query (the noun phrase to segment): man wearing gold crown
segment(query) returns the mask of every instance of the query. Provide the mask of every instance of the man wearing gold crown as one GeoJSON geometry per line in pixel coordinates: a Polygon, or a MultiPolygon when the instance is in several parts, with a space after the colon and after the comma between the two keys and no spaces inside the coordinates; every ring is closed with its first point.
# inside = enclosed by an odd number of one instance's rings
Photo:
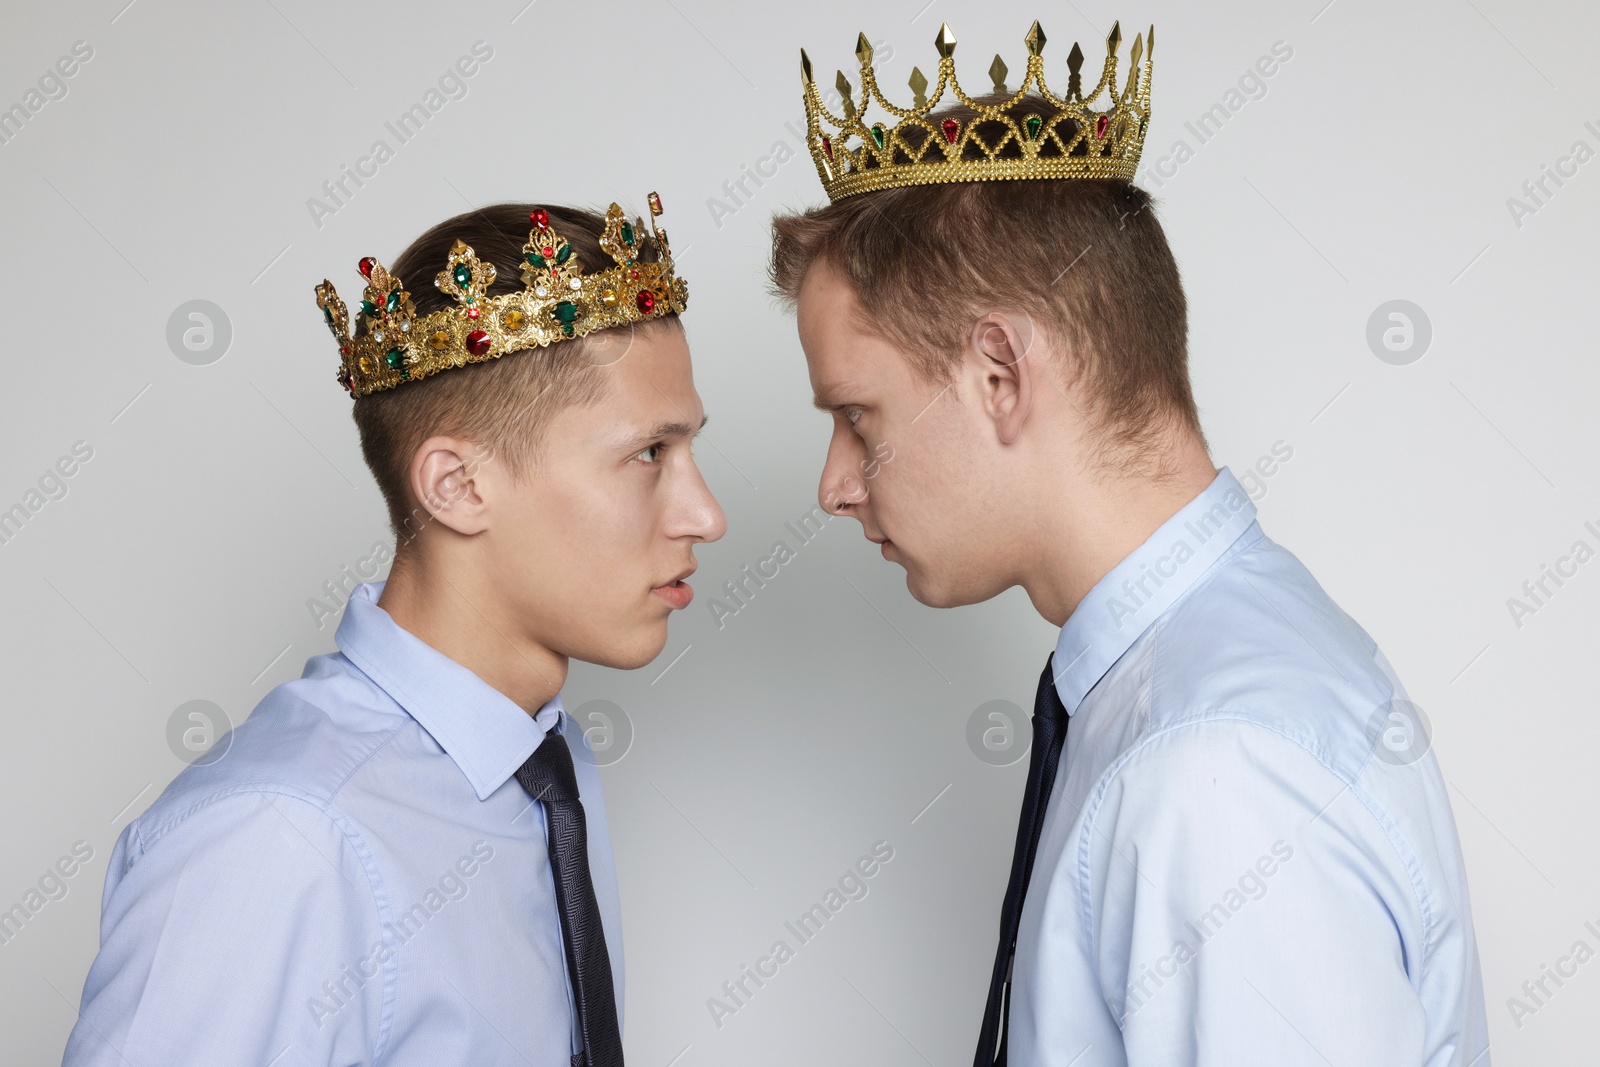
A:
{"type": "Polygon", "coordinates": [[[1463,862],[1443,780],[1421,718],[1380,650],[1291,553],[1268,538],[1238,477],[1211,464],[1186,369],[1186,302],[1174,260],[1146,193],[1131,183],[1149,121],[1153,34],[1134,37],[1126,77],[1118,81],[1119,30],[1113,29],[1098,82],[1084,82],[1076,44],[1054,89],[1045,84],[1044,35],[1036,22],[1027,36],[1028,68],[1012,89],[996,56],[992,92],[969,97],[954,80],[954,35],[941,28],[936,85],[914,68],[910,108],[884,100],[861,36],[859,90],[840,72],[841,115],[824,105],[802,51],[809,143],[831,205],[774,220],[773,288],[794,305],[817,406],[834,421],[818,493],[826,508],[856,518],[924,605],[975,604],[1018,584],[1061,634],[1038,682],[1028,775],[975,1064],[1023,1067],[1336,1064],[1481,1067],[1489,1063],[1482,987],[1463,862]],[[852,477],[855,465],[888,443],[897,457],[867,485],[852,477]]]}
{"type": "Polygon", "coordinates": [[[351,393],[364,456],[385,499],[398,541],[389,579],[356,587],[337,631],[338,652],[312,657],[300,679],[275,688],[243,724],[176,779],[120,836],[108,870],[100,942],[65,1065],[386,1064],[396,1067],[620,1067],[623,978],[616,882],[593,746],[560,700],[571,658],[631,670],[663,649],[669,615],[689,602],[694,545],[721,537],[726,525],[689,452],[704,419],[679,318],[687,300],[651,195],[651,232],[612,205],[607,215],[536,205],[498,205],[450,219],[417,238],[389,271],[369,256],[358,265],[367,282],[354,325],[330,282],[317,286],[317,301],[340,349],[339,383],[351,393]]]}

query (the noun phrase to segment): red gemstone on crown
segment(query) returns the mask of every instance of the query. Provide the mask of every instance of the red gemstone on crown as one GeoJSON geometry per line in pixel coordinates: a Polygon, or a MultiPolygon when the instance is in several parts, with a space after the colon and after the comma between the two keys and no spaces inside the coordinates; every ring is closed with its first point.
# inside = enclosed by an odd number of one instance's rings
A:
{"type": "Polygon", "coordinates": [[[361,259],[358,264],[358,269],[361,275],[370,278],[372,271],[377,264],[376,258],[368,256],[361,259]]]}
{"type": "Polygon", "coordinates": [[[1102,115],[1097,119],[1095,128],[1097,140],[1103,137],[1109,125],[1109,119],[1107,115],[1102,115]]]}
{"type": "Polygon", "coordinates": [[[959,124],[956,120],[948,118],[942,122],[941,127],[942,131],[947,143],[955,144],[959,130],[959,124]]]}
{"type": "Polygon", "coordinates": [[[832,151],[830,138],[824,135],[821,139],[821,144],[824,151],[829,160],[833,160],[834,156],[832,151]]]}
{"type": "Polygon", "coordinates": [[[468,319],[476,319],[480,317],[480,310],[476,307],[469,307],[466,312],[468,319]]]}
{"type": "Polygon", "coordinates": [[[631,279],[636,280],[640,277],[640,272],[636,269],[632,269],[629,273],[631,279]]]}
{"type": "Polygon", "coordinates": [[[530,213],[530,220],[536,228],[543,230],[547,228],[549,220],[548,212],[545,209],[539,208],[530,213]]]}
{"type": "Polygon", "coordinates": [[[637,294],[636,301],[637,307],[642,314],[650,314],[655,306],[655,299],[652,293],[647,290],[642,290],[637,294]]]}
{"type": "Polygon", "coordinates": [[[485,355],[489,350],[492,344],[486,331],[478,329],[468,333],[465,339],[465,346],[472,355],[485,355]]]}
{"type": "Polygon", "coordinates": [[[346,344],[341,346],[340,350],[342,355],[349,355],[351,351],[350,345],[346,344]]]}
{"type": "Polygon", "coordinates": [[[553,247],[546,246],[541,249],[541,255],[548,259],[553,257],[555,253],[553,247]]]}

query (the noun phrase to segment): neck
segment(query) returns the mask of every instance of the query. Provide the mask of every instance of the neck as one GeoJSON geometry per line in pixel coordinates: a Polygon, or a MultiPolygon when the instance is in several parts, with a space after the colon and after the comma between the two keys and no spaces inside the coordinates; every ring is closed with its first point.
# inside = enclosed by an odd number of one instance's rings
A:
{"type": "Polygon", "coordinates": [[[1038,612],[1055,626],[1062,626],[1094,585],[1215,479],[1217,470],[1198,441],[1190,441],[1173,456],[1173,476],[1159,481],[1146,475],[1111,475],[1074,477],[1069,485],[1058,484],[1055,491],[1039,497],[1045,505],[1033,564],[1020,581],[1038,612]]]}
{"type": "Polygon", "coordinates": [[[489,567],[448,567],[447,562],[420,556],[420,552],[404,559],[398,554],[378,602],[397,624],[433,648],[463,666],[532,715],[559,692],[567,676],[568,658],[527,637],[510,607],[492,581],[489,567]]]}

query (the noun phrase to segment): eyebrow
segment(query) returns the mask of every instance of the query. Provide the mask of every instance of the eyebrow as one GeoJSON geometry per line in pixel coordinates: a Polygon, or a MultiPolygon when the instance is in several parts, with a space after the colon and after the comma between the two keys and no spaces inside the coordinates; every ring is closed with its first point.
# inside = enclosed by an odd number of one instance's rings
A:
{"type": "Polygon", "coordinates": [[[684,421],[674,420],[661,423],[648,431],[628,439],[624,445],[625,448],[643,447],[656,440],[672,437],[693,437],[709,422],[709,415],[704,415],[698,427],[684,421]]]}
{"type": "Polygon", "coordinates": [[[856,392],[856,387],[852,383],[844,382],[826,388],[814,396],[813,405],[816,409],[823,411],[834,411],[849,405],[836,398],[840,395],[856,392]]]}

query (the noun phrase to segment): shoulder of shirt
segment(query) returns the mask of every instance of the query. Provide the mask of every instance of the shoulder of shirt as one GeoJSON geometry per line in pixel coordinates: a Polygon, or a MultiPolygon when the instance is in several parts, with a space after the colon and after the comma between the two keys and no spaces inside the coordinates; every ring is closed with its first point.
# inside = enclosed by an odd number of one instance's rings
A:
{"type": "Polygon", "coordinates": [[[1374,714],[1387,703],[1405,695],[1379,665],[1376,641],[1336,604],[1295,555],[1262,534],[1201,581],[1141,638],[1149,680],[1148,714],[1141,731],[1144,741],[1170,728],[1210,721],[1269,731],[1302,748],[1343,782],[1355,782],[1373,755],[1367,729],[1374,714]]]}
{"type": "Polygon", "coordinates": [[[355,772],[414,721],[339,652],[311,657],[301,678],[280,684],[264,697],[245,721],[217,740],[212,751],[223,749],[222,757],[187,766],[126,830],[131,846],[130,863],[197,811],[231,797],[270,794],[298,799],[323,812],[347,837],[356,832],[337,807],[340,794],[355,772]]]}
{"type": "Polygon", "coordinates": [[[1149,700],[1125,747],[1094,783],[1083,807],[1084,839],[1090,838],[1111,792],[1150,785],[1158,791],[1174,770],[1197,761],[1271,759],[1271,767],[1261,775],[1262,785],[1290,793],[1309,776],[1325,777],[1330,790],[1349,789],[1368,812],[1376,839],[1387,840],[1415,875],[1412,844],[1404,839],[1385,803],[1426,804],[1430,776],[1411,776],[1409,792],[1389,790],[1383,801],[1363,786],[1363,775],[1375,757],[1369,730],[1374,714],[1389,701],[1405,698],[1378,663],[1376,642],[1332,600],[1293,554],[1263,535],[1209,575],[1139,639],[1143,647],[1127,666],[1146,672],[1149,700]]]}

